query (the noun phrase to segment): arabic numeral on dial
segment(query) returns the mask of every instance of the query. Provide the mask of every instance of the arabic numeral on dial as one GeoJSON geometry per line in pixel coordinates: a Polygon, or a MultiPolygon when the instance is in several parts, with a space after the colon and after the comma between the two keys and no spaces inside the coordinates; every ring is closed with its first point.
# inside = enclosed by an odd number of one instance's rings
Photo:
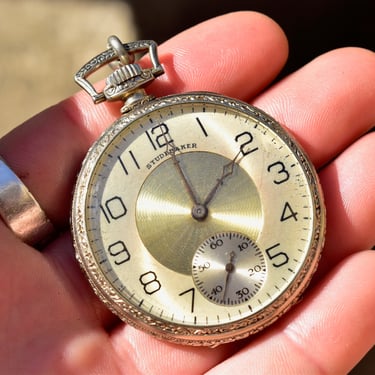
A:
{"type": "Polygon", "coordinates": [[[218,247],[221,247],[223,244],[223,240],[219,239],[215,240],[215,241],[213,240],[210,244],[210,248],[214,250],[218,247]]]}
{"type": "Polygon", "coordinates": [[[111,223],[112,220],[117,220],[122,217],[126,215],[127,211],[126,207],[122,200],[120,196],[114,196],[106,201],[103,205],[100,205],[101,212],[102,212],[107,222],[107,223],[111,223]]]}
{"type": "Polygon", "coordinates": [[[280,220],[280,221],[284,221],[288,220],[292,218],[295,220],[293,221],[298,221],[297,217],[298,213],[294,211],[289,203],[290,202],[286,202],[284,206],[280,220]]]}
{"type": "Polygon", "coordinates": [[[241,299],[248,295],[250,291],[249,290],[247,287],[245,287],[240,290],[236,291],[236,295],[237,295],[239,299],[241,299]]]}
{"type": "Polygon", "coordinates": [[[157,279],[157,275],[152,271],[148,271],[140,276],[139,280],[142,285],[144,290],[147,294],[151,295],[161,289],[161,284],[157,279]]]}
{"type": "Polygon", "coordinates": [[[156,149],[161,148],[168,146],[166,145],[173,142],[173,140],[170,135],[168,126],[166,124],[162,123],[162,124],[156,126],[151,129],[151,131],[147,132],[146,133],[147,136],[154,150],[158,150],[156,149]]]}
{"type": "Polygon", "coordinates": [[[269,259],[273,261],[272,265],[277,268],[281,267],[289,262],[289,258],[287,254],[283,251],[279,251],[280,243],[278,243],[266,249],[265,251],[269,259]]]}
{"type": "Polygon", "coordinates": [[[273,172],[273,170],[275,170],[278,176],[278,179],[274,179],[273,182],[278,185],[288,181],[290,176],[288,171],[286,169],[285,165],[281,161],[277,161],[277,162],[270,164],[267,169],[268,172],[273,172]]]}
{"type": "Polygon", "coordinates": [[[205,136],[206,138],[208,135],[208,134],[204,126],[199,118],[200,117],[196,117],[196,120],[198,124],[200,127],[200,128],[205,136]]]}
{"type": "MultiPolygon", "coordinates": [[[[136,158],[132,151],[128,151],[128,153],[132,162],[136,167],[139,171],[140,167],[136,158]]],[[[119,156],[118,155],[118,160],[123,170],[126,175],[129,175],[129,172],[123,159],[119,156]]]]}
{"type": "Polygon", "coordinates": [[[191,313],[195,312],[194,311],[195,297],[195,288],[190,288],[192,289],[189,289],[180,293],[179,296],[183,296],[189,293],[191,293],[191,313]]]}
{"type": "Polygon", "coordinates": [[[249,146],[253,141],[253,137],[251,133],[247,131],[246,131],[239,134],[235,137],[235,141],[238,142],[242,142],[240,146],[240,149],[243,155],[244,156],[245,156],[259,149],[257,148],[259,147],[250,148],[249,146]]]}
{"type": "Polygon", "coordinates": [[[113,262],[117,265],[120,265],[130,260],[130,254],[127,249],[125,245],[122,241],[118,241],[108,246],[108,251],[111,256],[115,257],[115,262],[113,262]]]}
{"type": "Polygon", "coordinates": [[[263,270],[262,266],[261,266],[257,264],[253,267],[248,269],[249,276],[251,277],[255,276],[255,275],[263,270]]]}
{"type": "Polygon", "coordinates": [[[223,291],[223,287],[220,285],[218,285],[214,287],[211,291],[211,295],[215,295],[215,296],[219,294],[223,291]]]}
{"type": "Polygon", "coordinates": [[[198,268],[199,272],[203,272],[208,269],[209,269],[211,265],[210,264],[209,262],[205,262],[205,263],[198,265],[198,268]]]}
{"type": "Polygon", "coordinates": [[[239,250],[242,251],[247,249],[249,245],[247,242],[242,242],[242,243],[238,245],[239,250]]]}

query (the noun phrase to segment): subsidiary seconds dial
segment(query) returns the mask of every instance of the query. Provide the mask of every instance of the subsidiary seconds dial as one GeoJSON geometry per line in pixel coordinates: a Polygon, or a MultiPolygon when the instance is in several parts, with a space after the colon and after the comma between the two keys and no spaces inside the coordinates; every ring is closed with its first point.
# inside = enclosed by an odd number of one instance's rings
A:
{"type": "Polygon", "coordinates": [[[234,232],[222,232],[214,235],[203,242],[197,250],[192,263],[192,273],[195,284],[201,293],[209,300],[221,305],[235,305],[244,303],[254,296],[261,288],[267,275],[266,263],[263,254],[253,241],[246,236],[242,234],[234,232]]]}

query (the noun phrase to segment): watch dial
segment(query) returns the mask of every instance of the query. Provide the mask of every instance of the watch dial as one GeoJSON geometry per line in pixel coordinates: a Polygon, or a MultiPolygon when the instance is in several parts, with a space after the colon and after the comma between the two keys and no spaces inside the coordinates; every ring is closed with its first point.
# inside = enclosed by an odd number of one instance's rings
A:
{"type": "Polygon", "coordinates": [[[241,102],[209,94],[197,93],[159,99],[118,120],[99,140],[87,156],[75,193],[72,222],[78,256],[96,291],[112,310],[125,320],[154,334],[172,340],[195,344],[224,342],[258,331],[288,309],[305,287],[315,269],[323,239],[324,215],[315,174],[304,154],[275,122],[260,111],[241,102]]]}

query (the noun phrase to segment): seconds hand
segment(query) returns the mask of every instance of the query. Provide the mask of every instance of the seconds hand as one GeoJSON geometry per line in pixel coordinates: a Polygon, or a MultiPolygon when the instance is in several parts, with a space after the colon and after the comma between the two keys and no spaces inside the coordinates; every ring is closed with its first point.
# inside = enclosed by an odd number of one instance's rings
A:
{"type": "Polygon", "coordinates": [[[233,262],[234,260],[235,254],[236,253],[232,251],[229,255],[230,259],[229,258],[229,263],[227,263],[225,267],[226,275],[225,283],[224,287],[223,296],[223,302],[225,301],[227,293],[229,280],[230,276],[235,270],[235,266],[233,262]]]}

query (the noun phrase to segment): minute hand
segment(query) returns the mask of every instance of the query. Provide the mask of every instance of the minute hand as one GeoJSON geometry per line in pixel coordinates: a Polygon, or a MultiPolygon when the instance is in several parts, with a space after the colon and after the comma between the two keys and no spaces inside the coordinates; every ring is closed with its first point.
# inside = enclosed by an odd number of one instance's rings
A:
{"type": "Polygon", "coordinates": [[[176,152],[176,147],[172,143],[173,148],[171,154],[174,166],[176,167],[177,172],[178,172],[185,187],[190,197],[190,198],[195,205],[198,205],[198,201],[196,196],[193,190],[180,165],[180,163],[177,159],[175,152],[176,152]]]}
{"type": "Polygon", "coordinates": [[[203,206],[207,207],[207,206],[211,201],[215,195],[219,188],[223,183],[226,178],[232,175],[234,171],[234,167],[237,162],[237,160],[241,154],[240,150],[233,159],[228,163],[223,166],[222,170],[222,174],[220,178],[217,181],[215,185],[209,193],[203,203],[203,206]]]}

